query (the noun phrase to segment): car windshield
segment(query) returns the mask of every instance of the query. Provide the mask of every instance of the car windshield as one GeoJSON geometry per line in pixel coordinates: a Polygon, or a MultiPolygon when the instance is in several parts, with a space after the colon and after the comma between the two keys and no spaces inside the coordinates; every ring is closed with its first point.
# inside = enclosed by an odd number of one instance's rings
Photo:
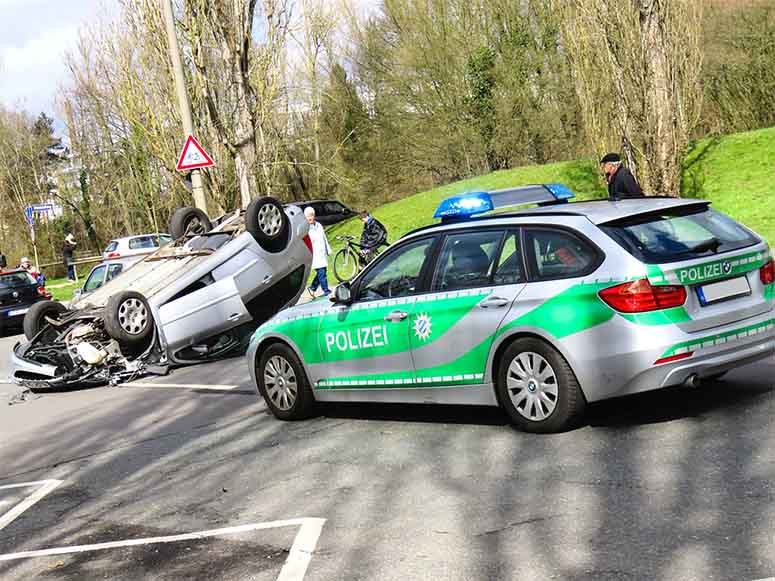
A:
{"type": "Polygon", "coordinates": [[[108,253],[112,252],[116,250],[118,246],[118,242],[116,241],[111,241],[107,246],[104,251],[104,253],[108,253]]]}
{"type": "Polygon", "coordinates": [[[601,226],[602,230],[635,257],[648,264],[660,264],[693,259],[716,253],[728,252],[756,244],[760,241],[755,235],[727,216],[709,208],[687,210],[679,208],[673,211],[634,217],[601,226]]]}
{"type": "Polygon", "coordinates": [[[16,272],[12,273],[8,273],[0,274],[0,288],[11,288],[31,284],[36,282],[34,278],[29,274],[25,272],[16,272]]]}

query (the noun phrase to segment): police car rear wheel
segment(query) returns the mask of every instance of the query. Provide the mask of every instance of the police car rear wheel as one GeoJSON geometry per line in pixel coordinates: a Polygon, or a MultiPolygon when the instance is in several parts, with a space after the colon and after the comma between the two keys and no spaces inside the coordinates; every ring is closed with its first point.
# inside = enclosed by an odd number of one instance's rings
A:
{"type": "Polygon", "coordinates": [[[256,375],[258,382],[259,390],[273,415],[281,420],[295,420],[307,418],[311,413],[314,400],[308,381],[301,364],[293,351],[283,344],[275,344],[266,349],[260,356],[256,375]]]}
{"type": "Polygon", "coordinates": [[[525,431],[536,432],[553,432],[567,429],[575,424],[583,411],[585,402],[576,378],[565,359],[554,349],[542,341],[534,338],[520,338],[508,347],[500,363],[496,385],[500,402],[511,418],[514,424],[525,431]]]}

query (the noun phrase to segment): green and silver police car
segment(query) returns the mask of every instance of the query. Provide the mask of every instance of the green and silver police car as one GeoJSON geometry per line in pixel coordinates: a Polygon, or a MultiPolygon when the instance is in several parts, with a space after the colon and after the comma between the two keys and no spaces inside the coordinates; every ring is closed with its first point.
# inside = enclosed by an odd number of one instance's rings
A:
{"type": "Polygon", "coordinates": [[[697,199],[643,198],[568,203],[573,194],[559,183],[461,195],[444,201],[435,214],[442,222],[408,233],[375,260],[349,284],[339,284],[331,300],[321,299],[285,310],[261,326],[252,338],[248,359],[253,380],[274,416],[289,420],[307,417],[316,402],[387,402],[460,404],[501,406],[517,426],[527,431],[548,432],[569,429],[581,419],[586,403],[681,384],[696,386],[705,378],[718,378],[731,369],[772,355],[775,350],[775,265],[768,245],[759,235],[697,199]],[[505,214],[503,208],[535,203],[539,206],[505,214]]]}

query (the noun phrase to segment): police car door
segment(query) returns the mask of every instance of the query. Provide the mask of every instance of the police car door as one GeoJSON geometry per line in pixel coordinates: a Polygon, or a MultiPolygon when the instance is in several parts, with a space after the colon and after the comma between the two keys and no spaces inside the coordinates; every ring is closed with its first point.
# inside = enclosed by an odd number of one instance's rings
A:
{"type": "MultiPolygon", "coordinates": [[[[327,317],[319,333],[319,347],[323,364],[317,371],[316,390],[372,390],[414,384],[414,373],[409,340],[410,315],[417,295],[425,278],[436,237],[430,236],[407,241],[384,253],[353,286],[353,304],[334,307],[332,316],[327,317]]],[[[330,395],[327,399],[370,399],[330,395]]]]}
{"type": "MultiPolygon", "coordinates": [[[[445,387],[474,385],[488,382],[484,375],[490,348],[498,328],[512,304],[525,286],[524,266],[520,245],[519,229],[491,228],[465,229],[447,234],[443,239],[429,293],[419,296],[410,321],[410,339],[416,371],[416,382],[423,387],[445,387]]],[[[439,401],[445,401],[445,394],[452,398],[452,391],[439,391],[439,401]]]]}

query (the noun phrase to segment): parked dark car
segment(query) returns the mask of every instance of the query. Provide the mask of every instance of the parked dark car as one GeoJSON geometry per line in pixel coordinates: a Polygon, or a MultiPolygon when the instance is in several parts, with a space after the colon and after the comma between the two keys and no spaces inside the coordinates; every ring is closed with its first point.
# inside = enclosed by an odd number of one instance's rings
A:
{"type": "Polygon", "coordinates": [[[348,219],[357,215],[357,213],[342,203],[336,200],[313,200],[307,201],[294,202],[294,204],[303,209],[311,206],[315,211],[317,221],[324,225],[331,225],[348,219]]]}
{"type": "Polygon", "coordinates": [[[13,269],[5,271],[0,270],[0,336],[9,328],[22,328],[24,316],[32,305],[43,300],[52,298],[28,271],[21,269],[13,269]]]}

